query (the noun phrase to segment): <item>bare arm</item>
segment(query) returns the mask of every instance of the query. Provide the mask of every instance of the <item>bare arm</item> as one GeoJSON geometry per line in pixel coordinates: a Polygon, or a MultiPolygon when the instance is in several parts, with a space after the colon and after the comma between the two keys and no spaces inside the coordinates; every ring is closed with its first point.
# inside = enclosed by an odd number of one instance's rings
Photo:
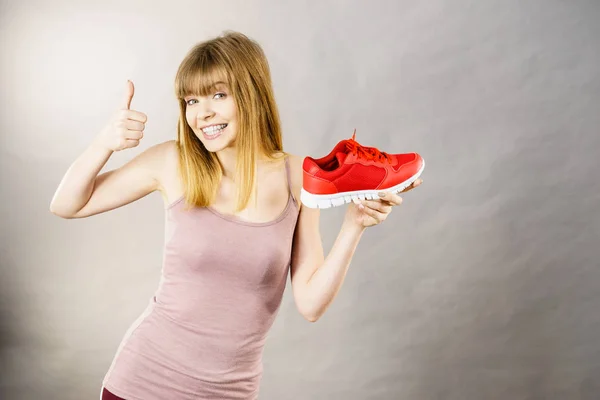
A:
{"type": "Polygon", "coordinates": [[[83,218],[115,209],[135,201],[160,188],[160,176],[163,169],[165,154],[176,143],[169,141],[149,148],[119,168],[109,171],[97,176],[98,171],[102,169],[108,158],[106,151],[92,144],[73,164],[66,173],[55,194],[50,207],[51,212],[63,218],[83,218]]]}
{"type": "MultiPolygon", "coordinates": [[[[402,199],[399,195],[392,193],[387,193],[378,200],[359,200],[349,204],[339,233],[329,253],[324,256],[319,227],[320,209],[310,209],[302,204],[294,237],[291,268],[290,274],[294,298],[298,310],[309,322],[315,322],[324,314],[339,292],[344,281],[359,242],[366,228],[380,223],[385,220],[392,210],[392,206],[396,206],[402,203],[402,199]]],[[[420,185],[423,181],[420,178],[402,192],[406,192],[420,185]]],[[[294,169],[300,172],[302,167],[299,163],[294,169]]],[[[296,180],[301,181],[301,171],[296,180]]]]}
{"type": "Polygon", "coordinates": [[[114,209],[134,201],[159,188],[159,176],[162,169],[164,151],[175,143],[168,142],[151,147],[121,167],[98,176],[113,152],[137,146],[142,137],[147,118],[145,114],[129,109],[134,92],[133,83],[128,82],[127,91],[120,109],[94,141],[74,162],[69,168],[60,183],[51,201],[50,210],[54,214],[64,218],[82,218],[114,209]]]}
{"type": "Polygon", "coordinates": [[[97,175],[104,166],[114,151],[103,148],[93,143],[81,154],[69,168],[62,179],[51,201],[50,210],[53,214],[66,218],[74,216],[77,212],[83,208],[90,198],[94,188],[97,175]]]}
{"type": "Polygon", "coordinates": [[[295,302],[298,310],[309,322],[316,322],[325,312],[337,295],[344,281],[352,259],[364,229],[345,218],[340,232],[329,254],[324,258],[322,243],[319,228],[319,219],[320,213],[318,209],[310,209],[302,206],[294,239],[294,249],[290,274],[295,302]]]}

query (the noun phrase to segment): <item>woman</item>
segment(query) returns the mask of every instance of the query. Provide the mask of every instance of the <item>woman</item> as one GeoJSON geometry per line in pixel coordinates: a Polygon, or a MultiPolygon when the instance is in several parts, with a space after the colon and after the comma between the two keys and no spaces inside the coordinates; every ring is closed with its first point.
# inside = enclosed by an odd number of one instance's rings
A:
{"type": "Polygon", "coordinates": [[[339,290],[358,242],[365,228],[380,223],[401,200],[396,194],[387,194],[384,199],[350,204],[337,239],[330,253],[324,258],[319,229],[319,211],[301,206],[298,200],[302,184],[302,158],[283,152],[279,116],[273,94],[268,63],[260,45],[240,33],[229,32],[221,36],[196,45],[186,56],[176,73],[175,90],[181,108],[177,139],[152,146],[119,168],[97,176],[113,152],[137,146],[142,138],[147,116],[129,108],[135,89],[129,80],[122,106],[113,119],[67,171],[52,200],[51,212],[64,218],[83,218],[120,207],[159,190],[165,202],[167,217],[162,277],[158,290],[145,311],[127,332],[103,381],[102,399],[150,400],[155,399],[257,399],[262,371],[262,353],[265,339],[281,303],[289,266],[295,302],[300,313],[311,323],[320,318],[339,290]]]}

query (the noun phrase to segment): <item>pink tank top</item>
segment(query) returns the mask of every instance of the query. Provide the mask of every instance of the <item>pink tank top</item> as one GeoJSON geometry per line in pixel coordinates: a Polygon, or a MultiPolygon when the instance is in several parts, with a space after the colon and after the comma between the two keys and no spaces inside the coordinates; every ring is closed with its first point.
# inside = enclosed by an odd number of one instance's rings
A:
{"type": "Polygon", "coordinates": [[[131,400],[256,399],[262,374],[262,355],[266,337],[280,306],[287,279],[291,257],[292,240],[298,215],[298,204],[291,191],[288,158],[285,162],[289,194],[287,206],[277,219],[264,223],[255,223],[222,214],[210,207],[185,210],[183,196],[166,208],[166,231],[162,274],[159,287],[146,309],[128,330],[103,381],[103,386],[119,397],[131,400]]]}

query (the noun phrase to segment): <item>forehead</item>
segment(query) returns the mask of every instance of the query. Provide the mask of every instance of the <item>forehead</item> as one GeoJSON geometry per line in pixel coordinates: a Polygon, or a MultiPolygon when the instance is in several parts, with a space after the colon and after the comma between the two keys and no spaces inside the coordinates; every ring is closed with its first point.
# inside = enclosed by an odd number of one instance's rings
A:
{"type": "Polygon", "coordinates": [[[215,90],[225,90],[229,89],[229,85],[226,72],[218,68],[200,68],[193,70],[189,70],[181,76],[178,83],[177,94],[180,98],[192,95],[197,95],[206,96],[215,90]]]}

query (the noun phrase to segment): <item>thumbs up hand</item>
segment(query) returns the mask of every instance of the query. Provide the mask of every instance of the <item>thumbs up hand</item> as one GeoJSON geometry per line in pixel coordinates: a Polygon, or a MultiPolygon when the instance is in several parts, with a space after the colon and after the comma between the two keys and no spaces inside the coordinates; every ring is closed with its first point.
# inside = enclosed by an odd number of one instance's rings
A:
{"type": "Polygon", "coordinates": [[[140,141],[143,137],[147,116],[143,113],[129,109],[134,95],[134,83],[128,80],[125,93],[118,111],[116,112],[107,125],[101,132],[97,138],[97,143],[104,148],[113,151],[117,151],[138,146],[140,141]]]}

